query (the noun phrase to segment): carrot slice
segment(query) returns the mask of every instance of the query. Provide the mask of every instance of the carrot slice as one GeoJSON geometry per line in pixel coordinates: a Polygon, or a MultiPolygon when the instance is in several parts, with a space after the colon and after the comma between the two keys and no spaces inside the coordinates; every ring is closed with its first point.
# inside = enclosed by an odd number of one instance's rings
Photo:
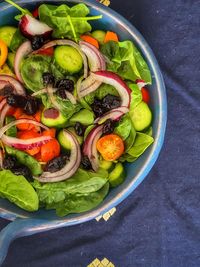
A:
{"type": "MultiPolygon", "coordinates": [[[[19,134],[19,132],[17,135],[20,136],[20,137],[18,138],[25,140],[27,140],[33,138],[39,137],[42,136],[38,133],[30,130],[31,131],[25,131],[21,132],[20,131],[20,135],[19,134]]],[[[40,147],[35,147],[35,148],[28,150],[25,151],[32,156],[33,156],[39,153],[40,151],[40,147]]]]}
{"type": "Polygon", "coordinates": [[[118,42],[119,40],[118,35],[116,33],[109,31],[108,30],[105,36],[104,43],[106,43],[110,41],[113,41],[118,42]]]}
{"type": "Polygon", "coordinates": [[[50,140],[48,143],[47,143],[41,146],[41,159],[43,162],[47,162],[53,159],[54,158],[59,156],[60,152],[60,146],[57,140],[55,139],[50,140]]]}
{"type": "MultiPolygon", "coordinates": [[[[35,125],[28,123],[21,123],[17,125],[17,128],[20,130],[24,131],[33,129],[35,126],[35,125]]],[[[21,115],[18,119],[27,119],[34,120],[36,119],[32,116],[26,115],[25,114],[21,115]]]]}
{"type": "Polygon", "coordinates": [[[16,119],[20,119],[18,118],[23,114],[23,110],[20,108],[16,108],[15,113],[14,111],[13,115],[16,119]]]}
{"type": "Polygon", "coordinates": [[[36,112],[37,113],[33,115],[36,121],[39,122],[41,121],[41,111],[40,110],[36,112]]]}
{"type": "Polygon", "coordinates": [[[97,40],[91,36],[89,35],[81,35],[81,39],[84,41],[89,43],[99,49],[99,44],[97,40]]]}

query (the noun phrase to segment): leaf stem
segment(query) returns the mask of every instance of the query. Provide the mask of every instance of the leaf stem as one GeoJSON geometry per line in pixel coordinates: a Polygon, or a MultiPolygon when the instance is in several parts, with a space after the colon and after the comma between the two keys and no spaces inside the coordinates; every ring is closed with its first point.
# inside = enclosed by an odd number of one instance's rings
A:
{"type": "Polygon", "coordinates": [[[10,0],[3,0],[13,6],[23,13],[27,13],[27,10],[26,10],[22,8],[17,4],[14,2],[10,0]]]}
{"type": "Polygon", "coordinates": [[[100,15],[99,16],[87,17],[70,17],[71,20],[87,20],[85,21],[90,20],[95,20],[100,19],[104,16],[100,15]]]}
{"type": "Polygon", "coordinates": [[[78,41],[77,37],[73,24],[70,16],[68,14],[67,18],[69,22],[72,32],[74,36],[75,41],[77,42],[78,41]]]}

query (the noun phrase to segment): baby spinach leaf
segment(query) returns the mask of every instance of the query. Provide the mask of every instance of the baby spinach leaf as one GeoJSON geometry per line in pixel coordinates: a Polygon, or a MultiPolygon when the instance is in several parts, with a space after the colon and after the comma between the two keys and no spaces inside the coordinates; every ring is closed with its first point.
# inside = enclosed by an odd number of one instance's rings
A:
{"type": "Polygon", "coordinates": [[[135,140],[136,134],[135,128],[134,127],[132,122],[131,120],[132,125],[129,136],[128,136],[124,142],[125,146],[125,152],[126,152],[132,147],[135,140]]]}
{"type": "Polygon", "coordinates": [[[131,162],[135,161],[138,157],[142,155],[144,152],[154,141],[153,137],[150,136],[146,134],[139,132],[137,132],[134,144],[133,145],[127,152],[127,153],[123,155],[120,159],[120,161],[124,162],[125,161],[131,162]]]}
{"type": "Polygon", "coordinates": [[[40,202],[41,202],[46,205],[51,205],[68,199],[69,195],[80,194],[87,194],[98,191],[100,189],[105,185],[108,179],[108,174],[105,170],[100,170],[96,173],[87,171],[80,169],[71,177],[71,178],[62,182],[52,183],[44,183],[46,184],[39,183],[36,179],[32,184],[33,186],[36,190],[37,191],[40,202]]]}
{"type": "Polygon", "coordinates": [[[20,175],[18,176],[14,174],[9,170],[3,170],[1,171],[0,172],[0,197],[5,198],[12,202],[21,208],[28,211],[34,211],[38,210],[38,204],[39,202],[38,197],[35,191],[31,185],[24,177],[20,175]]]}
{"type": "Polygon", "coordinates": [[[128,83],[129,88],[132,90],[131,95],[131,99],[130,110],[134,109],[142,100],[142,94],[138,86],[137,85],[137,84],[132,83],[128,83]]]}
{"type": "Polygon", "coordinates": [[[85,4],[81,3],[76,5],[75,5],[71,8],[65,4],[58,6],[53,5],[45,4],[40,5],[39,10],[39,14],[40,20],[44,22],[48,25],[54,29],[53,32],[53,37],[58,38],[63,38],[65,37],[77,40],[81,34],[91,31],[92,27],[91,26],[88,22],[89,20],[93,20],[101,18],[103,16],[99,16],[87,17],[87,16],[90,12],[88,7],[85,4]]]}
{"type": "Polygon", "coordinates": [[[55,208],[56,208],[56,212],[58,216],[65,216],[71,213],[78,213],[85,212],[94,208],[100,204],[104,199],[108,193],[109,189],[109,183],[106,183],[99,191],[90,193],[88,194],[77,194],[69,196],[64,203],[60,202],[55,208]]]}
{"type": "Polygon", "coordinates": [[[19,29],[17,29],[13,36],[12,41],[11,39],[10,49],[12,52],[16,52],[20,45],[27,40],[21,33],[19,29]]]}
{"type": "Polygon", "coordinates": [[[33,176],[37,176],[41,174],[43,171],[41,166],[39,162],[34,158],[28,154],[24,152],[17,149],[11,147],[5,146],[6,153],[12,156],[16,157],[19,163],[28,167],[32,173],[33,176]]]}
{"type": "Polygon", "coordinates": [[[51,57],[47,56],[37,55],[32,55],[24,60],[21,67],[21,73],[23,80],[25,84],[29,89],[33,91],[37,91],[43,88],[44,87],[43,82],[42,75],[44,72],[48,72],[50,71],[50,67],[51,57]]]}
{"type": "Polygon", "coordinates": [[[143,58],[139,51],[136,47],[131,41],[115,42],[111,41],[101,46],[101,52],[108,58],[107,69],[111,71],[113,71],[117,73],[123,78],[129,80],[134,81],[139,78],[144,80],[148,83],[151,83],[151,75],[150,71],[146,62],[143,58]]]}
{"type": "Polygon", "coordinates": [[[118,135],[124,140],[128,138],[130,134],[132,126],[132,122],[128,114],[124,116],[120,119],[120,120],[115,128],[114,133],[118,135]]]}

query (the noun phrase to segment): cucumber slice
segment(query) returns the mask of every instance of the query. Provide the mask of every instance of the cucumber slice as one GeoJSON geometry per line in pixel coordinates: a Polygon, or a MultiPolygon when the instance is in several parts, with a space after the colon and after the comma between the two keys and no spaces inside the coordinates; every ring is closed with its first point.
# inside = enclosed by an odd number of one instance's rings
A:
{"type": "Polygon", "coordinates": [[[106,34],[104,31],[100,30],[96,30],[92,32],[92,36],[101,44],[105,43],[104,42],[104,41],[106,34]]]}
{"type": "Polygon", "coordinates": [[[59,128],[64,127],[67,122],[68,119],[60,112],[58,112],[58,114],[55,118],[49,117],[45,117],[45,109],[44,109],[41,116],[41,122],[45,125],[49,127],[54,127],[59,128]]]}
{"type": "Polygon", "coordinates": [[[125,179],[125,173],[122,163],[117,163],[115,167],[109,175],[108,180],[109,178],[109,182],[111,186],[111,187],[115,187],[121,184],[125,179]]]}
{"type": "Polygon", "coordinates": [[[110,171],[113,169],[113,164],[114,166],[113,162],[104,160],[100,160],[99,165],[99,167],[105,170],[110,171]]]}
{"type": "MultiPolygon", "coordinates": [[[[17,129],[16,126],[14,126],[10,128],[6,131],[6,135],[12,137],[16,137],[17,133],[17,129]]],[[[8,124],[12,122],[13,121],[15,121],[15,118],[11,116],[7,116],[5,119],[5,123],[8,124]]]]}
{"type": "Polygon", "coordinates": [[[16,27],[8,26],[2,26],[4,27],[0,27],[0,39],[4,41],[9,48],[13,37],[13,36],[15,33],[17,29],[16,27]]]}
{"type": "Polygon", "coordinates": [[[78,50],[73,47],[69,46],[57,46],[54,52],[54,57],[57,64],[63,69],[67,72],[71,74],[79,72],[82,69],[83,63],[82,57],[78,51],[78,50]]]}
{"type": "Polygon", "coordinates": [[[8,66],[10,67],[13,72],[14,70],[14,62],[16,53],[10,52],[8,53],[7,62],[8,66]]]}
{"type": "Polygon", "coordinates": [[[132,120],[134,127],[136,131],[142,131],[148,127],[150,126],[152,119],[152,114],[150,109],[146,103],[142,101],[141,103],[137,105],[134,109],[130,111],[130,116],[132,120]]]}
{"type": "Polygon", "coordinates": [[[83,137],[82,136],[78,136],[76,133],[74,128],[73,127],[70,127],[66,129],[69,130],[72,134],[73,132],[73,134],[76,138],[81,146],[83,142],[83,137]]]}
{"type": "Polygon", "coordinates": [[[92,111],[85,109],[84,109],[80,110],[80,111],[76,113],[70,118],[69,123],[74,124],[77,122],[79,122],[84,125],[89,125],[93,124],[94,120],[94,113],[92,111]]]}

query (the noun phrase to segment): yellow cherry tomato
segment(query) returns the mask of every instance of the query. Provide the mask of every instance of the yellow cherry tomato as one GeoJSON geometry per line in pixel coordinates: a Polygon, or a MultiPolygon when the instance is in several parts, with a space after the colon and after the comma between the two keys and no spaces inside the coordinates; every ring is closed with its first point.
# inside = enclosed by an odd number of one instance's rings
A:
{"type": "Polygon", "coordinates": [[[0,40],[0,67],[2,67],[6,61],[7,60],[8,50],[7,46],[4,41],[0,40]]]}

